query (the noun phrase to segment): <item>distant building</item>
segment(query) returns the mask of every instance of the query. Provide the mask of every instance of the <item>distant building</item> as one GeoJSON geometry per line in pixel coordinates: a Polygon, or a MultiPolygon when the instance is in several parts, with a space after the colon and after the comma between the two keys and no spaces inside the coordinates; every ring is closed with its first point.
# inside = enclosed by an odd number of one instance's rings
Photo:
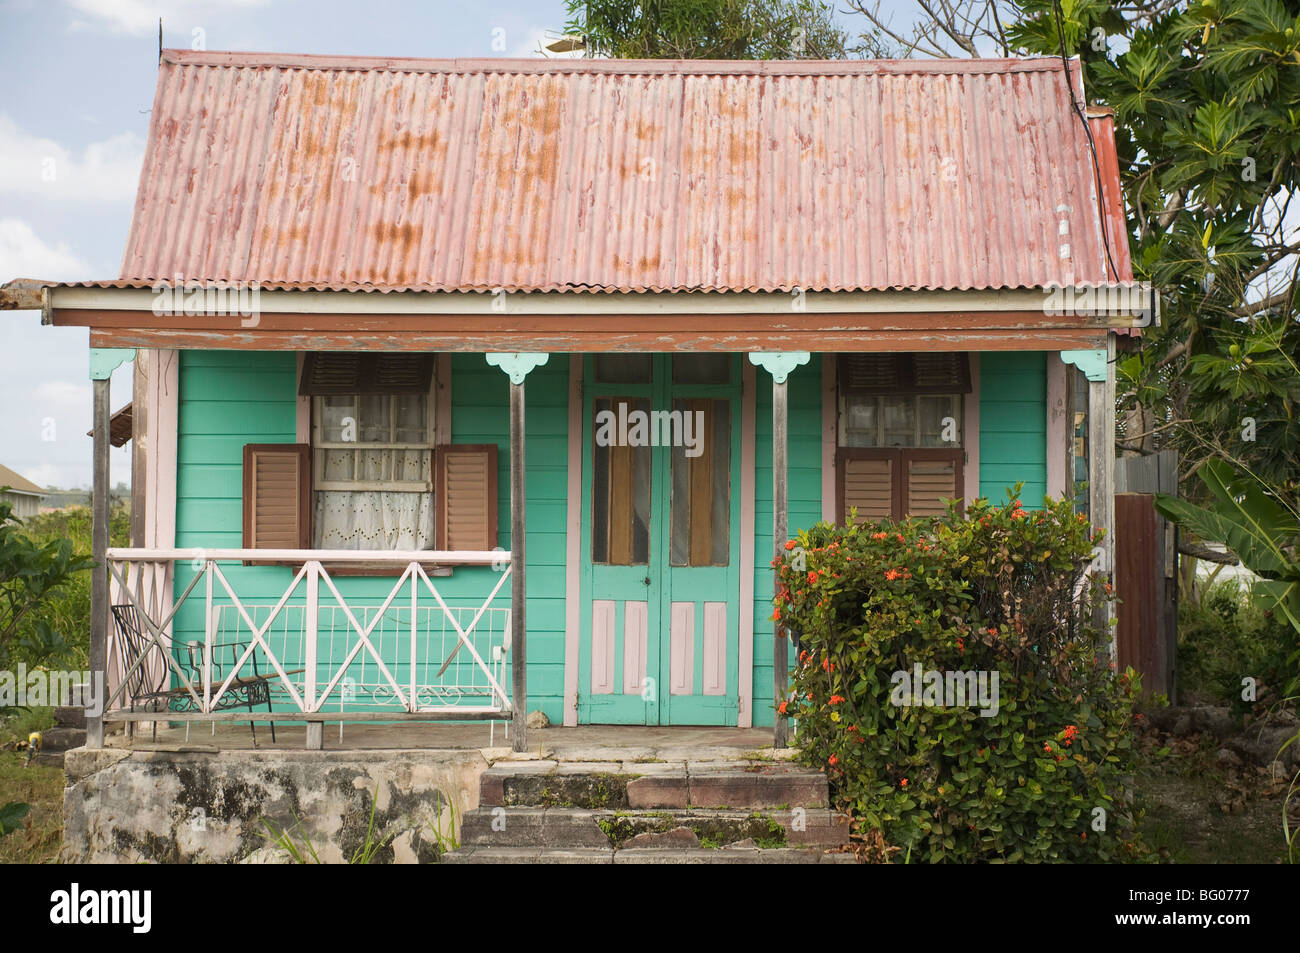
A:
{"type": "Polygon", "coordinates": [[[13,515],[21,519],[26,519],[36,515],[40,510],[46,494],[44,489],[7,467],[0,465],[0,498],[13,505],[13,515]]]}

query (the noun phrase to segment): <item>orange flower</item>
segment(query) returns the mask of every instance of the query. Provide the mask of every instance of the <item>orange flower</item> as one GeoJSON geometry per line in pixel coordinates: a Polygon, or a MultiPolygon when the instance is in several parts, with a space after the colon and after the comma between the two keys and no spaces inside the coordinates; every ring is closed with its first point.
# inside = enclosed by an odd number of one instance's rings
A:
{"type": "Polygon", "coordinates": [[[885,574],[885,578],[890,581],[900,578],[903,575],[897,569],[890,569],[885,574]]]}
{"type": "Polygon", "coordinates": [[[810,584],[816,584],[819,578],[819,574],[815,571],[811,571],[808,576],[808,580],[810,584]]]}
{"type": "Polygon", "coordinates": [[[833,694],[830,699],[830,704],[835,705],[839,704],[845,701],[845,697],[837,694],[833,694]]]}
{"type": "Polygon", "coordinates": [[[793,540],[788,540],[785,545],[785,550],[789,551],[793,550],[796,546],[796,542],[793,540]]]}
{"type": "Polygon", "coordinates": [[[778,710],[780,714],[785,715],[787,712],[787,702],[783,701],[778,705],[778,710]]]}
{"type": "Polygon", "coordinates": [[[836,755],[831,755],[828,759],[828,763],[832,766],[836,765],[838,763],[838,759],[836,755]]]}
{"type": "Polygon", "coordinates": [[[1045,753],[1050,753],[1053,751],[1052,746],[1048,743],[1044,743],[1043,749],[1045,753]]]}
{"type": "Polygon", "coordinates": [[[872,538],[876,540],[882,540],[887,538],[888,534],[882,531],[872,534],[872,538]]]}
{"type": "Polygon", "coordinates": [[[906,788],[908,784],[908,779],[903,777],[900,781],[900,787],[906,788]]]}

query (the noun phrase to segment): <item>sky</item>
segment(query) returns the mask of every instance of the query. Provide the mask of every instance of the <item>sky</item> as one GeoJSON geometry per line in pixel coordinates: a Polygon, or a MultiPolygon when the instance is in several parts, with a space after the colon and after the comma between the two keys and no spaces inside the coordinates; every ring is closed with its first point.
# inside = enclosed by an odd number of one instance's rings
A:
{"type": "MultiPolygon", "coordinates": [[[[423,57],[534,56],[548,30],[558,32],[566,18],[564,0],[406,0],[7,0],[0,0],[0,284],[19,277],[63,280],[117,278],[129,227],[156,80],[159,16],[163,21],[164,45],[171,48],[423,57]]],[[[0,312],[0,404],[10,409],[0,417],[0,462],[42,486],[89,486],[91,475],[91,387],[88,377],[88,330],[40,326],[39,311],[0,312]]],[[[112,379],[112,405],[115,410],[131,399],[131,364],[122,365],[112,379]]],[[[130,481],[130,444],[112,452],[112,483],[130,481]]],[[[902,0],[889,0],[886,6],[906,7],[902,0]]]]}
{"type": "MultiPolygon", "coordinates": [[[[535,56],[546,30],[558,31],[566,18],[563,0],[500,2],[353,0],[0,0],[0,284],[17,277],[75,280],[117,278],[129,228],[156,80],[159,15],[166,47],[418,57],[535,56]]],[[[39,311],[0,312],[0,403],[9,410],[0,417],[0,462],[42,486],[88,486],[91,478],[91,387],[88,377],[88,330],[41,326],[39,311]]],[[[112,377],[113,409],[131,400],[131,365],[125,364],[112,377]]],[[[112,482],[130,481],[130,444],[112,453],[112,482]]]]}

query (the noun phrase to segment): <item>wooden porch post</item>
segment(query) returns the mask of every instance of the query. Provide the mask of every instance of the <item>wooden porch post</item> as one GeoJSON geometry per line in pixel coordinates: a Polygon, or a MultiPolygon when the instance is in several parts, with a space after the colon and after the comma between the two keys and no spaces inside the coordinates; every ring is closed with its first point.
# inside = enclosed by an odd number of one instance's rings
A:
{"type": "Polygon", "coordinates": [[[525,447],[525,399],[524,382],[510,383],[510,431],[511,589],[511,606],[512,702],[512,749],[518,753],[526,750],[527,687],[525,537],[526,528],[525,447]]]}
{"type": "MultiPolygon", "coordinates": [[[[90,375],[93,393],[92,520],[92,556],[96,564],[92,571],[91,609],[89,644],[90,691],[94,692],[97,683],[107,691],[107,647],[109,607],[109,579],[105,556],[109,541],[109,501],[111,486],[109,447],[111,422],[110,391],[111,374],[119,364],[134,357],[132,349],[91,349],[90,353],[90,375]]],[[[102,705],[108,700],[95,694],[100,708],[96,715],[87,710],[86,725],[86,748],[102,748],[104,744],[104,726],[102,705]]]]}
{"type": "MultiPolygon", "coordinates": [[[[788,535],[788,408],[787,377],[795,368],[810,361],[809,352],[764,352],[750,354],[750,362],[768,370],[773,379],[773,541],[775,559],[785,555],[784,544],[788,535]]],[[[777,624],[774,628],[773,657],[773,703],[778,705],[787,693],[789,660],[787,634],[783,625],[777,624]]],[[[785,748],[788,743],[788,719],[777,710],[775,714],[773,748],[785,748]]],[[[779,590],[779,579],[774,572],[774,598],[779,590]]]]}
{"type": "Polygon", "coordinates": [[[489,353],[485,355],[487,363],[502,368],[510,377],[510,418],[511,602],[511,741],[513,751],[520,752],[527,750],[526,722],[527,716],[526,583],[526,563],[525,398],[524,381],[530,370],[547,362],[549,354],[517,352],[513,353],[489,353]]]}
{"type": "MultiPolygon", "coordinates": [[[[1114,566],[1114,498],[1113,493],[1115,461],[1115,379],[1114,374],[1115,336],[1109,334],[1106,348],[1061,352],[1062,361],[1076,365],[1083,371],[1088,381],[1089,509],[1090,521],[1094,527],[1105,532],[1093,570],[1104,582],[1112,582],[1114,566]]],[[[1113,627],[1114,607],[1110,604],[1097,608],[1093,624],[1108,631],[1111,659],[1117,660],[1116,634],[1113,627]]]]}

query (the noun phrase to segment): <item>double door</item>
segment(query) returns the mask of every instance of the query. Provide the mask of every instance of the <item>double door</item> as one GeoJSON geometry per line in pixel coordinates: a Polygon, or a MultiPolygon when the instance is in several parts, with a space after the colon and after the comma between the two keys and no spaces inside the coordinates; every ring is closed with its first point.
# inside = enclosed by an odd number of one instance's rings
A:
{"type": "Polygon", "coordinates": [[[736,724],[738,709],[739,489],[741,385],[739,356],[724,354],[630,354],[586,356],[583,388],[583,523],[582,527],[583,613],[580,647],[579,722],[600,724],[736,724]]]}

